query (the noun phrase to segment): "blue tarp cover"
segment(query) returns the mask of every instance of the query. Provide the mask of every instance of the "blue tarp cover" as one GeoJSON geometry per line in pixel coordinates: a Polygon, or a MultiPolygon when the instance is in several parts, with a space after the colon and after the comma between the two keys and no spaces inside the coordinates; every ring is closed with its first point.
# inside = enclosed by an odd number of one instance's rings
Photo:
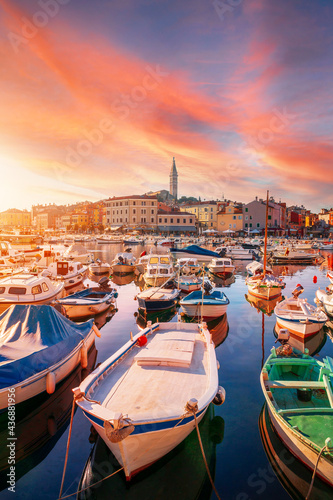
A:
{"type": "Polygon", "coordinates": [[[173,252],[180,252],[189,253],[193,254],[193,257],[195,257],[195,254],[211,256],[212,257],[221,257],[218,253],[201,247],[197,245],[190,245],[181,249],[175,248],[171,248],[170,251],[173,252]]]}
{"type": "Polygon", "coordinates": [[[15,305],[6,310],[0,317],[0,389],[12,386],[52,366],[62,360],[75,348],[77,344],[89,334],[93,324],[93,319],[77,325],[66,318],[52,307],[47,305],[15,305]]]}

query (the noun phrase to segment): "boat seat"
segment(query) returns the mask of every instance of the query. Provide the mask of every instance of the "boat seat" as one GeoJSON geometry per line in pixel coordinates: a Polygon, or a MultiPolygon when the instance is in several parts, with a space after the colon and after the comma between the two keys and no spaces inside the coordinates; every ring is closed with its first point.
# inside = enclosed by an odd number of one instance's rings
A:
{"type": "Polygon", "coordinates": [[[300,302],[300,306],[303,312],[306,316],[312,316],[312,314],[310,310],[309,309],[307,304],[303,302],[300,302]]]}
{"type": "Polygon", "coordinates": [[[191,364],[195,341],[195,334],[186,336],[186,338],[180,339],[176,332],[168,332],[168,334],[157,334],[154,339],[133,358],[140,366],[162,366],[189,367],[191,364]]]}
{"type": "Polygon", "coordinates": [[[273,381],[265,381],[265,386],[270,389],[273,388],[289,389],[294,388],[302,388],[321,389],[325,389],[325,385],[324,382],[312,381],[291,381],[279,380],[275,380],[273,381]]]}

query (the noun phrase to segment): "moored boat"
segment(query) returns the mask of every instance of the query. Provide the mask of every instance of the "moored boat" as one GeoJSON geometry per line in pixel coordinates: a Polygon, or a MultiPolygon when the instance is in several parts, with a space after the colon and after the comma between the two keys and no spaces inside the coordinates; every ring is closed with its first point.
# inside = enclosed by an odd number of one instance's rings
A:
{"type": "Polygon", "coordinates": [[[54,300],[63,296],[64,292],[64,282],[53,283],[49,278],[42,276],[37,276],[30,274],[19,274],[4,278],[0,280],[0,312],[2,312],[11,305],[20,304],[32,304],[37,305],[50,303],[54,300]]]}
{"type": "Polygon", "coordinates": [[[208,271],[215,275],[227,278],[227,277],[231,277],[234,272],[235,268],[230,258],[225,258],[219,257],[221,258],[213,258],[209,264],[208,265],[208,271]]]}
{"type": "Polygon", "coordinates": [[[260,378],[261,385],[267,404],[270,418],[275,430],[288,449],[309,468],[314,471],[322,479],[333,487],[333,390],[333,359],[328,357],[322,362],[313,358],[307,354],[303,354],[290,347],[287,351],[284,345],[277,349],[273,348],[269,357],[263,367],[260,378]]]}
{"type": "Polygon", "coordinates": [[[89,272],[94,275],[96,276],[100,276],[104,274],[109,274],[111,271],[111,266],[109,263],[100,261],[98,258],[97,260],[89,265],[89,272]]]}
{"type": "Polygon", "coordinates": [[[79,387],[73,390],[77,403],[124,469],[127,480],[165,455],[185,439],[203,417],[210,403],[218,393],[224,398],[224,389],[219,390],[216,355],[209,331],[205,325],[179,323],[159,323],[149,326],[130,340],[83,381],[79,387]]]}
{"type": "Polygon", "coordinates": [[[146,312],[150,312],[163,310],[168,309],[174,307],[177,302],[180,292],[180,290],[157,287],[151,287],[138,293],[136,297],[138,301],[138,305],[139,309],[145,310],[146,312]]]}
{"type": "Polygon", "coordinates": [[[67,297],[57,300],[57,304],[59,304],[64,308],[66,316],[72,319],[84,318],[93,316],[102,312],[109,308],[110,306],[115,304],[117,295],[117,291],[112,289],[104,290],[100,287],[90,287],[72,294],[67,297]]]}
{"type": "Polygon", "coordinates": [[[285,299],[276,305],[274,311],[276,317],[276,321],[279,328],[286,328],[292,336],[307,337],[316,333],[320,330],[328,319],[326,315],[319,307],[315,307],[307,302],[307,299],[301,299],[298,295],[304,291],[300,284],[296,288],[293,292],[293,296],[285,299]]]}
{"type": "Polygon", "coordinates": [[[326,313],[327,314],[332,317],[333,315],[333,289],[327,286],[326,290],[318,289],[316,292],[316,302],[322,305],[326,313]]]}
{"type": "Polygon", "coordinates": [[[42,271],[41,275],[49,278],[54,281],[62,282],[64,283],[64,287],[67,292],[73,288],[75,288],[82,284],[88,270],[88,266],[84,266],[81,262],[77,261],[67,261],[63,260],[51,263],[46,269],[42,271]]]}
{"type": "Polygon", "coordinates": [[[180,304],[182,311],[188,316],[192,318],[202,318],[208,321],[208,320],[216,318],[226,313],[229,300],[221,288],[213,288],[208,282],[204,282],[204,291],[200,290],[194,291],[182,299],[181,298],[180,304]]]}
{"type": "Polygon", "coordinates": [[[47,305],[36,306],[16,305],[10,308],[0,316],[0,328],[2,344],[0,348],[0,412],[8,408],[8,393],[15,392],[15,404],[18,404],[39,394],[44,393],[52,394],[55,390],[57,384],[67,376],[77,366],[81,363],[84,368],[87,361],[87,353],[94,341],[95,337],[99,332],[91,320],[78,325],[66,318],[52,307],[47,305]]]}
{"type": "Polygon", "coordinates": [[[149,286],[161,286],[161,285],[175,277],[175,273],[171,259],[168,254],[151,254],[147,266],[146,271],[143,276],[145,283],[149,286]]]}
{"type": "Polygon", "coordinates": [[[126,252],[121,252],[117,253],[114,259],[111,264],[112,270],[113,273],[119,275],[124,275],[134,273],[136,260],[129,248],[124,251],[126,252]]]}

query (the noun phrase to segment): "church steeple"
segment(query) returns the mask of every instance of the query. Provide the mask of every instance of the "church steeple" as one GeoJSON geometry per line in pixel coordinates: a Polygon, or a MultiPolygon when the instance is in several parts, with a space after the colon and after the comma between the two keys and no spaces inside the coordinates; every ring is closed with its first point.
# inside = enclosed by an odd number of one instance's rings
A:
{"type": "Polygon", "coordinates": [[[173,163],[171,168],[170,177],[170,194],[175,198],[173,199],[177,200],[178,194],[178,175],[175,162],[175,157],[173,157],[173,163]]]}

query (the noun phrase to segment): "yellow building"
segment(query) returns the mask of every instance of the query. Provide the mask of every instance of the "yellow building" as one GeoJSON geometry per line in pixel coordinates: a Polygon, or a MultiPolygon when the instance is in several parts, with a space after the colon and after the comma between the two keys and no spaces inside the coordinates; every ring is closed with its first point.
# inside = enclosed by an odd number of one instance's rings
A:
{"type": "Polygon", "coordinates": [[[0,213],[0,226],[11,228],[24,227],[31,226],[31,213],[25,210],[24,211],[16,209],[9,209],[0,213]]]}
{"type": "Polygon", "coordinates": [[[200,202],[193,204],[188,204],[180,206],[187,212],[195,215],[197,221],[199,225],[202,229],[211,229],[218,230],[217,225],[217,221],[218,203],[213,201],[208,202],[200,202]]]}
{"type": "Polygon", "coordinates": [[[78,213],[73,213],[71,218],[73,227],[78,226],[78,228],[87,228],[89,222],[89,218],[87,213],[85,212],[76,212],[78,213]]]}
{"type": "Polygon", "coordinates": [[[217,213],[217,229],[219,232],[223,232],[227,230],[231,230],[235,232],[243,230],[243,218],[242,207],[231,203],[225,207],[217,213]]]}

